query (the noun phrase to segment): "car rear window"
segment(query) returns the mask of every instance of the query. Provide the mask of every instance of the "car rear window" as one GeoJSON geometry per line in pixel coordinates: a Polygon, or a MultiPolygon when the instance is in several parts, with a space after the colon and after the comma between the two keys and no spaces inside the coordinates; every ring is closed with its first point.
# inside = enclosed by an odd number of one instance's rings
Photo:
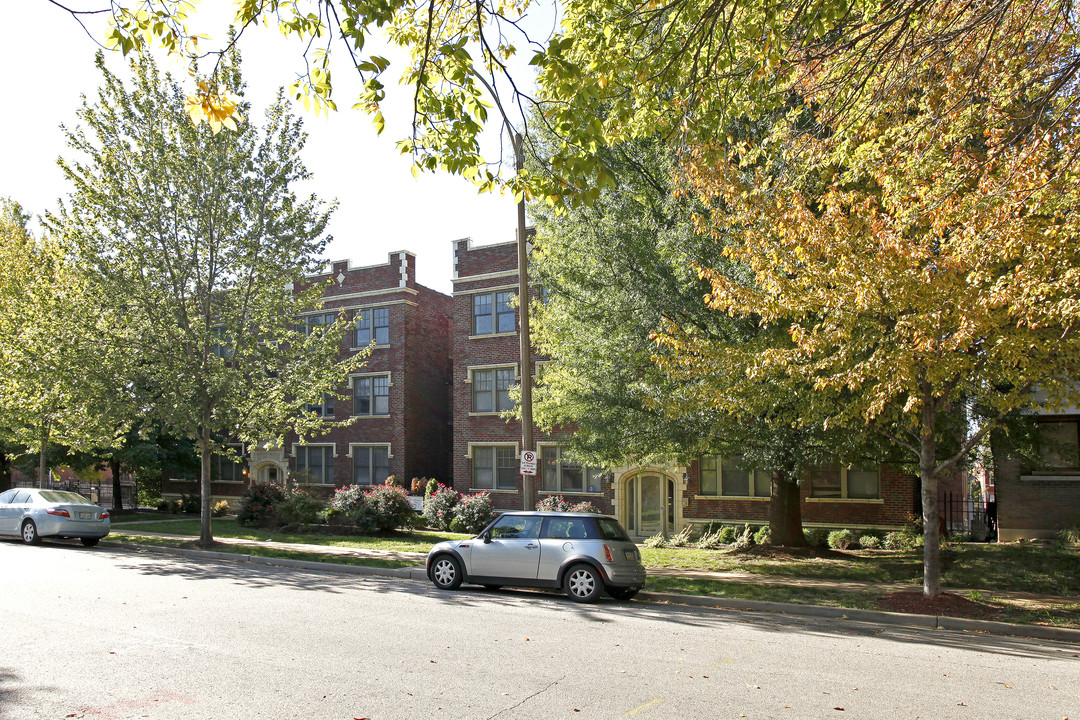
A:
{"type": "Polygon", "coordinates": [[[598,528],[602,539],[612,541],[623,541],[630,542],[630,538],[617,520],[611,518],[601,517],[595,519],[598,528]]]}
{"type": "Polygon", "coordinates": [[[45,490],[40,493],[40,497],[47,502],[54,503],[63,503],[93,505],[94,504],[82,496],[73,492],[45,490]]]}

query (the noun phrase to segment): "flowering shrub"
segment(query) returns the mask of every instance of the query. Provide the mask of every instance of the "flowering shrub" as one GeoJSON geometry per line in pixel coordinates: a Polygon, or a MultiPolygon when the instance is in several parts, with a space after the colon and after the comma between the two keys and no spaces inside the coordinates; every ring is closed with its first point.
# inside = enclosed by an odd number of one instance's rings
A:
{"type": "Polygon", "coordinates": [[[369,488],[353,484],[335,490],[329,504],[331,509],[339,511],[349,517],[353,516],[365,503],[365,496],[369,488]]]}
{"type": "Polygon", "coordinates": [[[867,534],[859,538],[859,545],[864,549],[879,549],[882,545],[882,539],[874,535],[867,534]]]}
{"type": "Polygon", "coordinates": [[[404,489],[396,486],[380,485],[369,488],[357,485],[351,485],[336,490],[330,502],[328,517],[332,516],[334,521],[339,523],[344,520],[354,525],[359,533],[366,534],[388,531],[411,526],[414,514],[404,489]]]}
{"type": "Polygon", "coordinates": [[[212,517],[222,517],[228,514],[231,509],[227,501],[222,500],[213,505],[212,510],[212,517]]]}
{"type": "Polygon", "coordinates": [[[366,495],[366,505],[372,509],[377,529],[383,531],[395,530],[400,527],[411,528],[414,512],[408,500],[406,491],[401,486],[379,485],[371,489],[366,495]]]}
{"type": "Polygon", "coordinates": [[[491,501],[490,492],[483,491],[478,493],[461,497],[454,509],[455,517],[451,524],[451,529],[455,531],[475,534],[480,532],[495,518],[496,514],[491,501]]]}
{"type": "Polygon", "coordinates": [[[278,525],[309,524],[316,522],[319,512],[325,507],[322,502],[314,498],[305,490],[294,487],[286,487],[283,492],[283,498],[273,505],[273,522],[278,525]]]}
{"type": "Polygon", "coordinates": [[[585,501],[573,503],[565,499],[560,495],[543,497],[536,505],[536,510],[541,511],[566,512],[599,513],[599,511],[591,502],[585,501]]]}
{"type": "Polygon", "coordinates": [[[456,507],[460,501],[461,497],[460,493],[440,483],[436,491],[425,499],[423,516],[430,527],[442,530],[449,530],[452,522],[456,515],[456,507]]]}
{"type": "Polygon", "coordinates": [[[285,492],[280,486],[271,483],[250,485],[241,497],[238,513],[238,520],[241,525],[263,527],[271,525],[275,521],[274,508],[275,504],[285,499],[285,492]]]}

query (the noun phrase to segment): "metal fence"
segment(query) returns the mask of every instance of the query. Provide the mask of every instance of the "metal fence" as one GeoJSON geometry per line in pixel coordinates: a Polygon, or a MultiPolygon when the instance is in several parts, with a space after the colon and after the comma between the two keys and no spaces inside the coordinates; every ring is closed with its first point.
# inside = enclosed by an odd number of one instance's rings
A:
{"type": "Polygon", "coordinates": [[[976,500],[959,494],[944,493],[940,502],[940,512],[943,528],[947,534],[964,534],[977,541],[987,541],[996,539],[996,503],[980,499],[976,500]]]}
{"type": "MultiPolygon", "coordinates": [[[[45,484],[49,489],[66,490],[76,492],[107,508],[113,508],[113,485],[111,481],[93,482],[87,482],[72,480],[49,479],[45,484]]],[[[121,480],[121,498],[124,508],[135,508],[135,488],[134,483],[128,480],[121,480]]],[[[17,478],[13,480],[13,487],[37,487],[37,481],[27,478],[17,478]]]]}

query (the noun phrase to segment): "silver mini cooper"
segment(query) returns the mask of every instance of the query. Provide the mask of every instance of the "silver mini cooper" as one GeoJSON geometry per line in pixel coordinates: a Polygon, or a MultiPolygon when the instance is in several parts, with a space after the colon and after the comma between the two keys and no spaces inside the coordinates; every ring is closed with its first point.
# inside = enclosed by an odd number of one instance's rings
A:
{"type": "Polygon", "coordinates": [[[644,586],[645,574],[638,549],[615,518],[596,514],[528,511],[503,513],[475,538],[437,543],[429,552],[426,565],[428,578],[440,589],[453,590],[463,583],[480,584],[492,589],[506,585],[532,587],[562,588],[573,601],[593,602],[604,592],[618,600],[629,600],[644,586]]]}

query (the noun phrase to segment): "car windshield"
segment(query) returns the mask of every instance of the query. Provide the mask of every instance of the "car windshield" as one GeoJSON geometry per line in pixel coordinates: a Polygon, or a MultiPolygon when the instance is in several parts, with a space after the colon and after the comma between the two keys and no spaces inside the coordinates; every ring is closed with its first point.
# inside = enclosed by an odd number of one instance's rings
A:
{"type": "Polygon", "coordinates": [[[74,492],[47,490],[40,493],[40,497],[47,502],[54,503],[93,505],[89,500],[74,492]]]}
{"type": "Polygon", "coordinates": [[[595,519],[601,535],[602,539],[612,541],[624,541],[629,542],[630,538],[620,524],[615,519],[611,518],[600,517],[595,519]]]}

